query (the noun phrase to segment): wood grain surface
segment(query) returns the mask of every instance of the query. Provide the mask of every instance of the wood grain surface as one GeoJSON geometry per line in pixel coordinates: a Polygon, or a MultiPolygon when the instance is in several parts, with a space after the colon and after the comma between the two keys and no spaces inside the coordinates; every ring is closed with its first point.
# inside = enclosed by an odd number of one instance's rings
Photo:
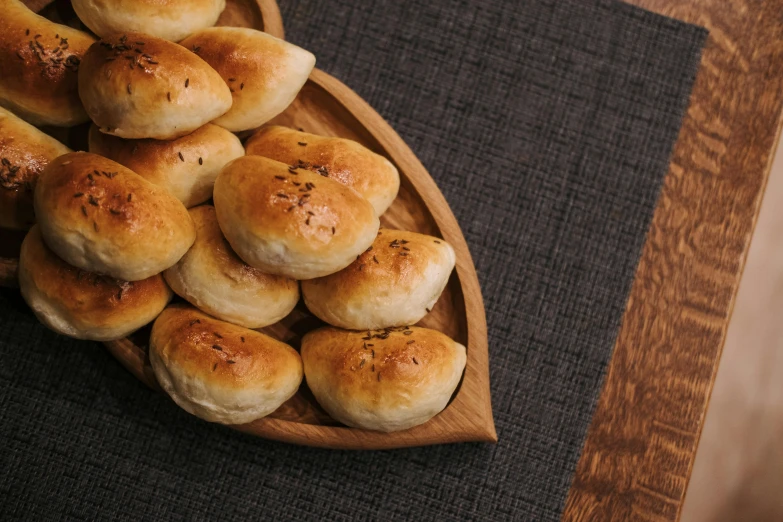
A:
{"type": "Polygon", "coordinates": [[[632,0],[635,5],[708,28],[710,32],[693,93],[638,268],[615,349],[566,504],[563,521],[671,521],[679,517],[735,297],[780,130],[783,95],[783,0],[760,2],[745,0],[632,0]]]}

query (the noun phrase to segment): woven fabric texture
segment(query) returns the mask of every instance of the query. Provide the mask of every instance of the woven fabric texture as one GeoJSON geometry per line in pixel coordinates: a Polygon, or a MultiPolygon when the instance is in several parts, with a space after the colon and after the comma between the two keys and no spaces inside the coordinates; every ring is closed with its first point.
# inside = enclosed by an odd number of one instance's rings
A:
{"type": "Polygon", "coordinates": [[[251,437],[190,417],[166,397],[147,390],[95,343],[67,340],[39,327],[15,291],[0,291],[0,511],[4,520],[285,520],[555,520],[559,519],[615,338],[641,249],[692,86],[706,31],[611,0],[452,0],[444,2],[280,0],[288,39],[315,52],[319,66],[348,84],[390,121],[427,167],[447,197],[468,240],[480,278],[488,318],[493,405],[499,444],[466,444],[377,452],[330,451],[291,446],[251,437]]]}

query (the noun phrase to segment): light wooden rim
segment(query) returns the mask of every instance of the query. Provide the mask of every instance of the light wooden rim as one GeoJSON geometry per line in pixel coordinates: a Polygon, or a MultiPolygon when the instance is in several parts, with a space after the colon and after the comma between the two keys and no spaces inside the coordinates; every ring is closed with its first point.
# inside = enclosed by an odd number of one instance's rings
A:
{"type": "Polygon", "coordinates": [[[263,27],[263,31],[271,35],[281,39],[285,39],[284,28],[282,19],[278,4],[275,0],[257,0],[257,4],[261,13],[263,27]]]}

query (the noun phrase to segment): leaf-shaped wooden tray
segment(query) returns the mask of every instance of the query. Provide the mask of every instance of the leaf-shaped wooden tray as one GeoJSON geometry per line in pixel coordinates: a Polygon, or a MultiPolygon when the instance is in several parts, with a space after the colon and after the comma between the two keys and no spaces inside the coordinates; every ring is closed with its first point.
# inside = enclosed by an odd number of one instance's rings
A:
{"type": "MultiPolygon", "coordinates": [[[[444,197],[421,163],[394,130],[359,96],[332,76],[315,69],[309,80],[292,105],[272,122],[319,134],[350,138],[387,157],[398,167],[402,178],[399,196],[381,219],[382,226],[420,232],[444,238],[455,248],[457,260],[456,270],[443,294],[430,314],[417,324],[442,331],[467,347],[467,365],[462,381],[446,409],[427,423],[402,432],[382,433],[345,427],[333,420],[320,408],[304,383],[296,395],[268,417],[233,428],[267,438],[319,447],[353,449],[376,449],[471,441],[493,442],[497,440],[491,409],[485,312],[475,269],[463,235],[444,197]]],[[[282,38],[283,34],[279,11],[273,0],[230,0],[218,25],[254,26],[282,38]]],[[[107,348],[129,371],[152,388],[158,388],[146,355],[149,328],[144,328],[127,339],[106,343],[107,348]]],[[[301,335],[322,324],[300,304],[287,318],[263,331],[298,348],[301,335]]],[[[0,280],[15,283],[16,259],[5,259],[0,264],[0,280]]],[[[73,130],[57,135],[76,148],[83,142],[82,130],[73,130]]],[[[12,241],[0,236],[0,244],[10,245],[12,241]]]]}

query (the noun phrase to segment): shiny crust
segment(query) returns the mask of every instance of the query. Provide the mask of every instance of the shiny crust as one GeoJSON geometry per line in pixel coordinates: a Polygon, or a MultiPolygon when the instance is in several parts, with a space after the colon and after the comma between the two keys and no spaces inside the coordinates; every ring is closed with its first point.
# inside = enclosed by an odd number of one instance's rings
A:
{"type": "Polygon", "coordinates": [[[302,380],[303,372],[301,358],[293,348],[264,334],[220,321],[186,305],[176,305],[166,309],[156,320],[152,330],[149,351],[150,363],[161,386],[178,405],[190,413],[208,421],[229,424],[243,424],[268,415],[296,393],[302,380]]]}
{"type": "Polygon", "coordinates": [[[389,160],[371,151],[353,140],[331,137],[324,137],[279,126],[269,126],[261,129],[248,139],[246,146],[246,154],[263,156],[292,165],[302,160],[308,169],[328,173],[329,177],[354,189],[370,202],[379,216],[385,212],[396,197],[399,190],[400,182],[399,174],[396,168],[389,160]]]}
{"type": "Polygon", "coordinates": [[[54,252],[68,263],[84,270],[106,274],[116,278],[131,281],[145,279],[173,265],[184,255],[195,239],[195,230],[185,207],[165,190],[150,183],[128,169],[110,160],[91,153],[77,152],[61,156],[50,163],[39,178],[34,197],[36,215],[45,241],[54,252]]]}
{"type": "Polygon", "coordinates": [[[56,256],[43,242],[38,225],[34,226],[27,235],[22,245],[19,267],[19,278],[21,293],[28,304],[42,323],[58,333],[75,338],[102,341],[120,339],[153,320],[165,308],[172,295],[160,274],[144,280],[131,283],[83,271],[69,265],[56,256]]]}
{"type": "Polygon", "coordinates": [[[415,324],[431,310],[441,294],[455,265],[455,254],[453,248],[442,239],[417,233],[385,229],[381,229],[370,250],[365,251],[361,256],[340,272],[323,277],[302,282],[302,292],[306,306],[315,315],[329,324],[343,328],[360,330],[415,324]]]}
{"type": "Polygon", "coordinates": [[[258,328],[275,323],[290,313],[299,299],[299,288],[296,280],[267,274],[245,264],[233,251],[220,230],[213,206],[205,205],[191,209],[189,213],[196,227],[196,240],[192,247],[178,263],[164,272],[166,281],[176,293],[200,309],[220,319],[249,328],[258,328]]]}
{"type": "Polygon", "coordinates": [[[73,126],[88,119],[78,95],[77,86],[77,73],[81,59],[94,39],[86,33],[66,26],[54,23],[30,11],[22,2],[15,0],[5,0],[2,4],[2,15],[0,19],[0,100],[0,106],[7,108],[24,119],[36,125],[73,126]],[[42,61],[48,65],[41,66],[42,61]]]}
{"type": "Polygon", "coordinates": [[[319,277],[333,273],[347,266],[373,242],[380,224],[370,204],[350,188],[305,169],[295,169],[279,162],[258,156],[245,156],[228,164],[217,178],[213,197],[220,227],[235,252],[248,264],[265,272],[300,279],[319,277]]]}
{"type": "Polygon", "coordinates": [[[154,184],[166,188],[188,208],[203,203],[211,198],[215,178],[226,163],[244,155],[244,150],[240,141],[235,135],[219,126],[206,124],[192,133],[177,139],[168,141],[150,139],[134,140],[127,140],[99,132],[95,125],[91,126],[89,133],[89,148],[91,152],[104,156],[125,166],[154,184]]]}
{"type": "Polygon", "coordinates": [[[233,105],[227,113],[213,122],[235,132],[256,128],[265,123],[283,111],[294,99],[306,81],[315,64],[315,58],[313,54],[301,48],[255,29],[231,27],[216,27],[203,30],[182,41],[181,45],[194,51],[217,71],[232,91],[233,105]]]}
{"type": "Polygon", "coordinates": [[[143,138],[172,139],[186,135],[226,112],[231,106],[231,93],[221,78],[211,67],[192,52],[172,42],[138,33],[115,33],[90,46],[81,63],[79,74],[79,94],[87,113],[102,132],[125,138],[139,139],[143,138]]]}
{"type": "Polygon", "coordinates": [[[56,157],[71,152],[69,148],[4,109],[0,108],[0,227],[25,230],[35,222],[33,206],[33,191],[39,175],[46,165],[56,157]]]}
{"type": "Polygon", "coordinates": [[[225,0],[73,0],[72,5],[79,19],[97,35],[104,36],[117,32],[126,31],[139,32],[176,42],[201,29],[215,24],[225,7],[225,0]]]}
{"type": "Polygon", "coordinates": [[[303,336],[301,352],[307,383],[320,405],[335,419],[349,426],[387,432],[402,430],[424,423],[445,408],[460,380],[466,363],[465,347],[437,331],[412,326],[408,328],[355,332],[328,327],[313,331],[303,336]]]}

